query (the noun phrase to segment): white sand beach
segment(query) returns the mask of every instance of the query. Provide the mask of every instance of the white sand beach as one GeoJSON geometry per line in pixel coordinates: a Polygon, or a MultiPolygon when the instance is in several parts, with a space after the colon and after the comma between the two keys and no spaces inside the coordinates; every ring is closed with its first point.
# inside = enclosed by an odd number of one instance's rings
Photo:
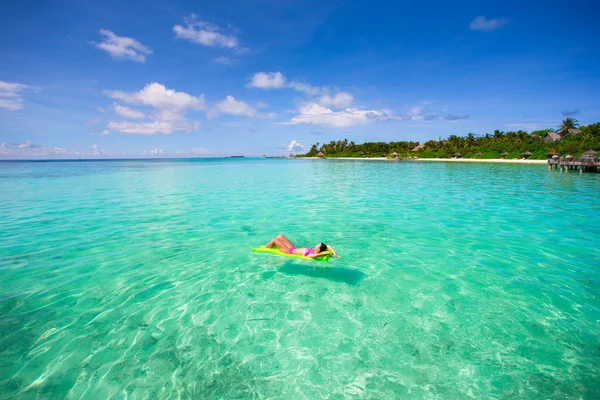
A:
{"type": "MultiPolygon", "coordinates": [[[[422,161],[429,162],[460,162],[483,163],[506,163],[529,164],[547,164],[547,160],[538,160],[516,159],[480,159],[450,158],[411,158],[409,159],[398,159],[398,161],[413,162],[418,162],[422,161]]],[[[396,161],[396,159],[390,159],[382,157],[363,158],[339,157],[329,158],[325,157],[326,160],[347,160],[370,161],[396,161]]],[[[319,159],[319,157],[300,157],[298,158],[311,159],[319,159]]]]}

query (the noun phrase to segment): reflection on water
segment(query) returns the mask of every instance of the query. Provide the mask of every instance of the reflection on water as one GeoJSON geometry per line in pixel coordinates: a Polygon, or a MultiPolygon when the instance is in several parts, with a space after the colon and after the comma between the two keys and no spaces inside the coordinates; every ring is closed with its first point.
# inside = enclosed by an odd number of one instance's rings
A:
{"type": "Polygon", "coordinates": [[[304,275],[313,278],[326,279],[335,282],[340,282],[352,285],[357,285],[366,275],[361,271],[352,269],[331,267],[327,265],[315,265],[317,262],[303,263],[289,262],[277,269],[278,272],[292,276],[304,275]]]}

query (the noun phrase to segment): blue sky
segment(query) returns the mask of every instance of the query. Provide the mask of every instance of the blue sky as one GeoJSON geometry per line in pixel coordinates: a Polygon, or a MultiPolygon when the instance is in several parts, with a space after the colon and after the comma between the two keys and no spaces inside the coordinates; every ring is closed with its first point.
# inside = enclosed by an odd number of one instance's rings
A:
{"type": "Polygon", "coordinates": [[[242,155],[250,156],[277,155],[301,152],[315,142],[345,139],[359,143],[367,141],[423,141],[459,134],[554,127],[566,116],[574,116],[583,124],[600,121],[600,27],[597,23],[600,7],[595,1],[548,2],[478,1],[369,2],[272,0],[254,1],[73,1],[3,2],[0,11],[0,158],[182,157],[242,155]]]}

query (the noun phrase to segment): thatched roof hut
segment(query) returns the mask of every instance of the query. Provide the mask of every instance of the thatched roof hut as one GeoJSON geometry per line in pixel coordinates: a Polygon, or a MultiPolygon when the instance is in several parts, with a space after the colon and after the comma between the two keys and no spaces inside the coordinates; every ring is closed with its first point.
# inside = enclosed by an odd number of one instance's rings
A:
{"type": "Polygon", "coordinates": [[[593,150],[589,150],[585,152],[580,156],[584,157],[582,156],[595,156],[599,153],[597,151],[593,150]]]}
{"type": "Polygon", "coordinates": [[[324,157],[324,154],[321,152],[320,151],[317,155],[317,157],[322,158],[324,157]]]}
{"type": "Polygon", "coordinates": [[[455,153],[453,157],[456,158],[462,158],[462,154],[460,153],[455,153]]]}
{"type": "Polygon", "coordinates": [[[294,154],[290,154],[289,157],[290,158],[295,158],[295,155],[294,154]]]}
{"type": "Polygon", "coordinates": [[[582,131],[576,128],[569,128],[568,131],[569,134],[577,134],[581,132],[582,131]]]}
{"type": "Polygon", "coordinates": [[[544,136],[543,140],[546,142],[552,142],[561,141],[562,139],[561,135],[555,132],[549,132],[544,136]]]}
{"type": "Polygon", "coordinates": [[[561,156],[557,154],[555,154],[550,157],[554,160],[558,160],[560,157],[561,156]]]}
{"type": "Polygon", "coordinates": [[[410,151],[415,152],[426,149],[424,144],[420,144],[417,146],[410,151]]]}
{"type": "Polygon", "coordinates": [[[501,152],[500,157],[507,157],[505,156],[509,155],[509,153],[505,151],[505,152],[502,153],[501,152]]]}
{"type": "Polygon", "coordinates": [[[597,152],[593,150],[589,150],[589,151],[584,152],[579,158],[580,161],[585,162],[598,162],[599,158],[598,157],[598,152],[597,152]]]}
{"type": "Polygon", "coordinates": [[[526,158],[532,155],[532,153],[528,151],[526,151],[522,153],[523,158],[526,158]]]}
{"type": "Polygon", "coordinates": [[[482,156],[482,152],[479,152],[475,155],[479,157],[482,156]]]}
{"type": "Polygon", "coordinates": [[[396,156],[400,155],[396,152],[392,152],[390,155],[396,158],[398,157],[396,156]]]}
{"type": "Polygon", "coordinates": [[[574,156],[569,154],[570,155],[565,156],[565,160],[569,161],[574,159],[574,156]]]}

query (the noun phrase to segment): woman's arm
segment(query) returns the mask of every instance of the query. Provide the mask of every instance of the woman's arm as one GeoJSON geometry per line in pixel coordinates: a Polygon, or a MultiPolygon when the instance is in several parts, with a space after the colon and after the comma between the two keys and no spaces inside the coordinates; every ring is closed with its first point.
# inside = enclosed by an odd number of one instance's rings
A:
{"type": "Polygon", "coordinates": [[[316,258],[320,257],[329,256],[339,258],[339,256],[333,252],[332,252],[326,251],[328,252],[316,253],[317,254],[313,253],[308,255],[307,257],[312,258],[316,258]]]}

